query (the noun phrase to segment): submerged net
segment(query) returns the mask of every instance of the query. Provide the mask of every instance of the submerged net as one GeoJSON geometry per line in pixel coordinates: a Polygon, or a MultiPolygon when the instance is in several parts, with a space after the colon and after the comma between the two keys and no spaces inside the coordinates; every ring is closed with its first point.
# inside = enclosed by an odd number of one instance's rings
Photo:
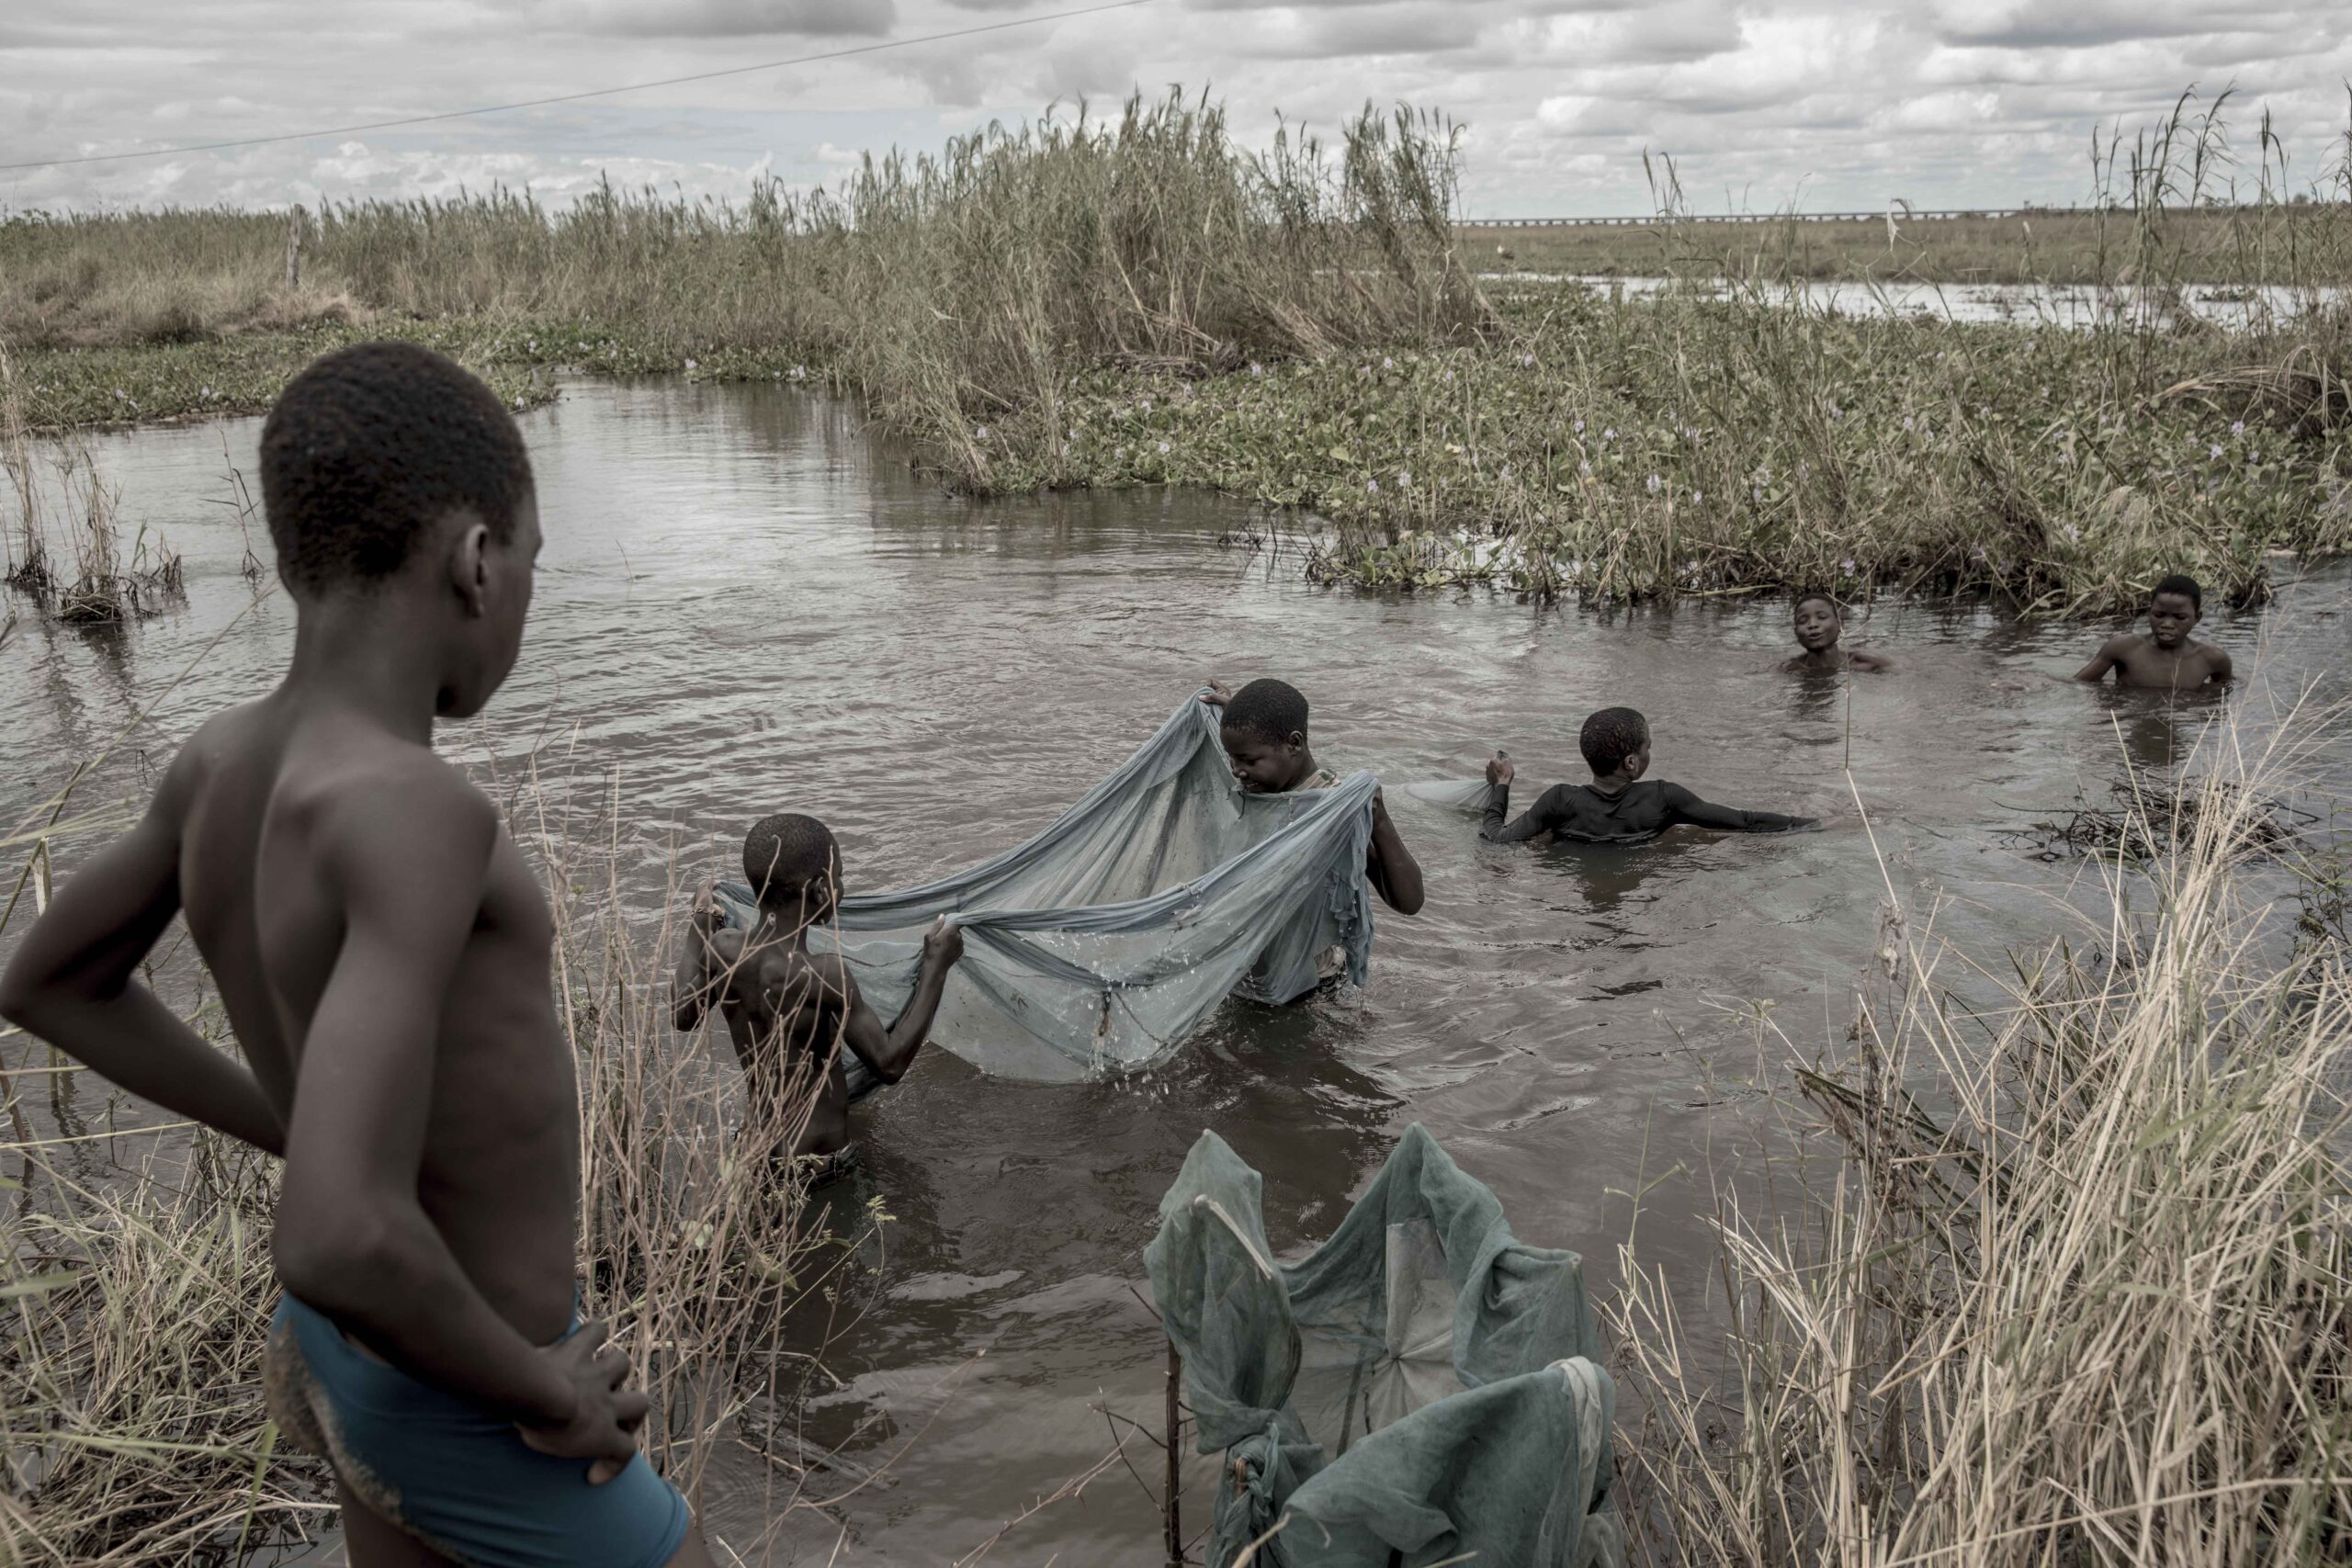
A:
{"type": "Polygon", "coordinates": [[[1273,1264],[1261,1224],[1261,1178],[1213,1134],[1204,1133],[1160,1205],[1161,1229],[1145,1256],[1162,1323],[1180,1354],[1202,1453],[1223,1453],[1207,1563],[1225,1568],[1244,1547],[1286,1518],[1255,1561],[1268,1568],[1409,1568],[1466,1561],[1526,1568],[1623,1568],[1625,1539],[1610,1494],[1612,1393],[1575,1254],[1518,1244],[1496,1199],[1415,1123],[1364,1194],[1323,1245],[1295,1266],[1273,1264]]]}
{"type": "MultiPolygon", "coordinates": [[[[836,936],[862,993],[885,1020],[896,1015],[913,990],[924,934],[937,915],[950,914],[964,931],[967,953],[951,975],[932,1035],[940,1045],[995,1075],[1063,1079],[1152,1064],[1171,1053],[1229,994],[1280,1004],[1315,988],[1324,954],[1339,949],[1352,982],[1365,979],[1374,926],[1363,872],[1376,779],[1361,770],[1332,787],[1276,795],[1245,795],[1232,776],[1219,740],[1219,710],[1189,698],[1142,748],[1036,837],[965,871],[913,888],[842,900],[836,936]]],[[[718,890],[730,923],[747,924],[753,911],[749,887],[723,884],[718,890]]]]}

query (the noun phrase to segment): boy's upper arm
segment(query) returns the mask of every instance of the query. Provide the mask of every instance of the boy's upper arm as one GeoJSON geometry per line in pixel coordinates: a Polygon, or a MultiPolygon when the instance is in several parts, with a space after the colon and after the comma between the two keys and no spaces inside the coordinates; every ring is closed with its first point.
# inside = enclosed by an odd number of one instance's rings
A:
{"type": "Polygon", "coordinates": [[[140,820],[126,833],[85,862],[64,884],[18,947],[0,982],[0,998],[12,1010],[42,990],[68,987],[105,998],[119,995],[180,908],[179,864],[186,816],[200,766],[200,730],[172,761],[140,820]]]}
{"type": "Polygon", "coordinates": [[[1737,808],[1724,807],[1704,800],[1679,784],[1667,783],[1662,787],[1663,798],[1669,814],[1669,821],[1679,821],[1704,827],[1735,829],[1747,828],[1747,813],[1737,808]]]}
{"type": "Polygon", "coordinates": [[[2229,652],[2218,647],[2213,647],[2212,651],[2211,680],[2226,682],[2233,679],[2233,663],[2229,652]]]}
{"type": "Polygon", "coordinates": [[[344,928],[343,941],[309,1024],[288,1138],[288,1197],[299,1191],[332,1206],[337,1196],[383,1186],[413,1194],[438,1033],[449,983],[475,925],[499,825],[490,802],[435,760],[356,792],[333,808],[314,847],[344,928]]]}
{"type": "Polygon", "coordinates": [[[2076,672],[2075,679],[2088,682],[2102,680],[2107,673],[2121,661],[2128,637],[2127,634],[2110,637],[2101,645],[2091,660],[2076,672]]]}
{"type": "Polygon", "coordinates": [[[882,1067],[876,1057],[887,1047],[887,1027],[862,995],[846,961],[837,954],[813,955],[811,961],[825,986],[838,997],[842,1022],[842,1043],[868,1066],[880,1074],[882,1067]]]}

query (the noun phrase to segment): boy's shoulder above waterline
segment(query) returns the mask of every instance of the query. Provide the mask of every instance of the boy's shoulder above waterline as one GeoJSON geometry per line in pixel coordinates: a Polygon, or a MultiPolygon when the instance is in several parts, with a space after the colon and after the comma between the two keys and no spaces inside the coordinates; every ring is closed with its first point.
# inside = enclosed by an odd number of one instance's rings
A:
{"type": "Polygon", "coordinates": [[[2233,661],[2224,649],[2192,637],[2184,638],[2177,647],[2166,648],[2149,631],[2132,631],[2108,638],[2076,678],[2088,682],[2101,681],[2111,669],[2119,686],[2160,689],[2177,689],[2228,681],[2233,677],[2233,661]]]}

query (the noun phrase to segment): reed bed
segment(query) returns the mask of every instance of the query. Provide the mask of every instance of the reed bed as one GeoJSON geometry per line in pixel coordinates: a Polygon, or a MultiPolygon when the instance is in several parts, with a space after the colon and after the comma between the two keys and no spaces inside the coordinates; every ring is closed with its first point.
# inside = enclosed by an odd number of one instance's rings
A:
{"type": "MultiPolygon", "coordinates": [[[[1396,592],[1487,584],[1532,597],[1650,598],[1804,588],[1992,595],[2023,613],[2095,615],[2134,606],[2157,577],[2186,569],[2228,601],[2260,600],[2284,561],[2343,552],[2352,536],[2352,161],[2296,173],[2267,122],[2241,147],[2223,101],[2194,102],[2094,159],[2100,221],[2087,326],[1965,324],[1945,314],[1853,315],[1790,292],[1791,270],[1674,261],[1676,287],[1653,299],[1552,283],[1479,284],[1455,221],[1457,143],[1442,116],[1365,113],[1331,147],[1283,131],[1263,153],[1240,149],[1215,104],[1174,96],[955,141],[938,156],[871,159],[836,189],[803,197],[765,186],[735,206],[605,190],[560,212],[516,193],[331,207],[315,213],[22,217],[0,223],[0,330],[26,344],[26,421],[45,427],[260,408],[312,353],[363,334],[417,337],[475,365],[518,407],[550,397],[558,371],[822,385],[856,398],[952,487],[977,493],[1176,482],[1206,485],[1328,522],[1304,561],[1315,580],[1396,592]],[[2234,276],[2255,294],[2232,331],[2199,318],[2188,296],[2216,254],[2211,202],[2228,196],[2234,276]],[[303,234],[301,279],[284,281],[288,225],[303,234]]],[[[1670,220],[1682,208],[1670,165],[1660,165],[1658,204],[1670,220]]]]}
{"type": "MultiPolygon", "coordinates": [[[[230,1562],[315,1539],[334,1523],[333,1479],[320,1459],[293,1452],[265,1411],[260,1390],[266,1326],[277,1288],[267,1248],[276,1164],[200,1129],[115,1136],[77,1113],[71,1063],[2,1035],[10,1141],[0,1146],[0,1301],[15,1329],[0,1353],[0,1560],[15,1564],[230,1562]],[[51,1128],[34,1124],[44,1096],[51,1128]]],[[[629,919],[616,874],[619,851],[605,781],[549,774],[536,758],[513,776],[491,781],[516,838],[542,868],[558,924],[555,976],[581,1078],[582,1311],[607,1318],[652,1401],[641,1441],[659,1467],[694,1498],[716,1454],[748,1450],[766,1462],[771,1526],[860,1471],[797,1438],[796,1396],[821,1369],[826,1327],[857,1310],[856,1243],[880,1216],[862,1213],[813,1231],[799,1187],[769,1179],[768,1154],[797,1140],[810,1104],[805,1081],[765,1118],[749,1115],[737,1076],[673,1031],[662,951],[683,929],[629,919]]],[[[62,796],[5,846],[28,857],[8,919],[28,917],[44,899],[52,841],[122,823],[116,810],[67,818],[62,796]]],[[[218,1006],[198,1007],[194,1021],[227,1046],[218,1006]]],[[[755,1558],[763,1541],[731,1540],[722,1546],[755,1558]]]]}
{"type": "Polygon", "coordinates": [[[35,475],[36,451],[23,411],[22,392],[5,345],[0,345],[0,537],[6,564],[0,583],[28,597],[40,612],[73,625],[114,624],[148,615],[184,593],[183,563],[163,540],[140,528],[127,551],[121,542],[118,489],[105,479],[86,444],[70,434],[51,452],[55,479],[48,495],[35,475]],[[50,533],[51,505],[58,509],[67,544],[59,549],[50,533]]]}
{"type": "Polygon", "coordinates": [[[2018,957],[1994,1001],[1963,1003],[1993,982],[1891,903],[1883,917],[1880,969],[1835,1060],[1796,1072],[1810,1134],[1835,1151],[1768,1215],[1724,1191],[1718,1224],[1728,1339],[1721,1350],[1693,1343],[1657,1273],[1628,1246],[1618,1316],[1625,1367],[1648,1416],[1624,1449],[1651,1562],[1704,1564],[2224,1564],[2340,1562],[2352,1547],[2352,1340],[2345,1052],[2352,1038],[2352,976],[2342,947],[2295,941],[2241,864],[2244,844],[2270,830],[2266,800],[2295,770],[2296,740],[2248,756],[2217,730],[2198,760],[2203,794],[2175,825],[2172,852],[2111,874],[2112,923],[2018,957]]]}

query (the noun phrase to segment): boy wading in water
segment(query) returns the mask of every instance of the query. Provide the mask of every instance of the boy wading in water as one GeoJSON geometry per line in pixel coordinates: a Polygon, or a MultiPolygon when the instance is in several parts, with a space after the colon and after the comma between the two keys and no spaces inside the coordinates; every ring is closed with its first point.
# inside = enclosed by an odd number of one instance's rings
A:
{"type": "Polygon", "coordinates": [[[1494,843],[1519,843],[1547,832],[1563,839],[1589,842],[1636,841],[1652,839],[1678,823],[1734,831],[1770,832],[1817,827],[1816,819],[1718,806],[1703,801],[1681,785],[1641,779],[1650,761],[1650,736],[1645,718],[1634,709],[1617,707],[1595,712],[1582,725],[1578,745],[1594,778],[1590,784],[1560,784],[1550,788],[1518,821],[1509,821],[1508,791],[1516,773],[1510,760],[1499,755],[1487,766],[1487,778],[1491,786],[1480,838],[1494,843]]]}
{"type": "Polygon", "coordinates": [[[943,914],[926,935],[918,982],[906,1007],[887,1029],[861,994],[846,963],[839,954],[808,951],[807,932],[834,917],[842,871],[833,834],[820,822],[805,815],[781,814],[760,820],[745,837],[742,867],[759,902],[758,920],[749,932],[725,928],[707,886],[697,898],[673,987],[673,1022],[682,1032],[695,1028],[713,1004],[722,1013],[745,1076],[753,1126],[776,1141],[768,1158],[780,1180],[797,1158],[809,1160],[811,1186],[848,1175],[857,1160],[849,1123],[850,1097],[842,1047],[846,1047],[884,1083],[899,1083],[925,1041],[950,971],[964,951],[963,933],[943,914]],[[810,1080],[820,1084],[795,1144],[785,1144],[810,1080]]]}
{"type": "Polygon", "coordinates": [[[1793,631],[1804,652],[1785,661],[1781,668],[1789,672],[1826,672],[1845,670],[1883,672],[1893,669],[1893,661],[1881,654],[1841,647],[1842,615],[1836,601],[1826,594],[1815,592],[1802,595],[1794,604],[1793,631]]]}
{"type": "Polygon", "coordinates": [[[628,1359],[574,1314],[579,1113],[572,1058],[550,990],[551,919],[538,884],[485,797],[432,751],[433,720],[478,714],[516,661],[541,536],[521,433],[488,388],[447,360],[415,345],[377,343],[327,355],[297,376],[273,409],[261,437],[262,485],[279,574],[298,611],[293,662],[277,691],[204,723],[171,763],[141,823],[83,868],[34,926],[0,984],[0,1011],[128,1089],[287,1159],[272,1245],[285,1294],[272,1325],[266,1382],[278,1424],[334,1463],[349,1561],[360,1568],[413,1563],[628,1565],[708,1562],[684,1501],[635,1450],[646,1396],[623,1390],[628,1359]],[[183,908],[251,1070],[191,1032],[137,980],[139,963],[183,908]]]}
{"type": "Polygon", "coordinates": [[[2112,669],[2120,686],[2177,689],[2232,680],[2234,671],[2228,652],[2189,635],[2201,618],[2201,590],[2193,578],[2177,573],[2159,581],[2153,592],[2148,614],[2149,632],[2122,634],[2107,641],[2074,679],[2097,683],[2112,669]]]}
{"type": "MultiPolygon", "coordinates": [[[[1278,794],[1333,787],[1340,776],[1317,762],[1307,743],[1309,706],[1302,694],[1283,681],[1261,678],[1234,692],[1214,680],[1201,701],[1222,709],[1220,738],[1235,778],[1246,794],[1278,794]]],[[[1384,795],[1375,790],[1373,807],[1373,830],[1364,863],[1367,881],[1390,907],[1408,916],[1418,914],[1425,902],[1422,872],[1385,811],[1384,795]]]]}

